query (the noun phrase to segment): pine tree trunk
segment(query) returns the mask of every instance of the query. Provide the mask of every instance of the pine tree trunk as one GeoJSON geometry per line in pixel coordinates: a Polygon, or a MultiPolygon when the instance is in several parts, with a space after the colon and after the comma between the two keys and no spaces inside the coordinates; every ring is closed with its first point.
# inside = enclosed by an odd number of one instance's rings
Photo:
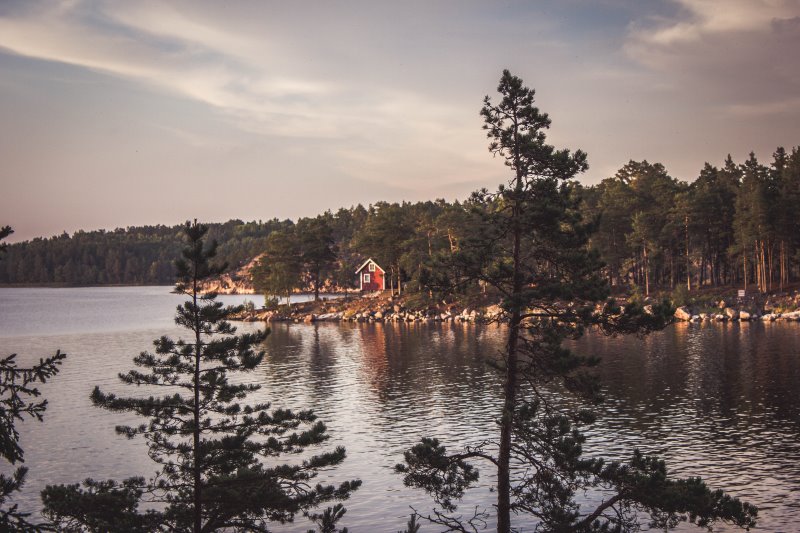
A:
{"type": "Polygon", "coordinates": [[[781,239],[779,251],[780,272],[780,276],[779,289],[782,294],[784,286],[786,280],[786,267],[785,260],[786,262],[785,251],[785,241],[781,239]]]}
{"type": "Polygon", "coordinates": [[[399,263],[396,268],[397,268],[396,272],[397,282],[397,295],[401,295],[402,291],[400,275],[400,268],[399,263]]]}
{"type": "Polygon", "coordinates": [[[743,255],[743,268],[744,288],[746,294],[747,289],[747,285],[748,281],[747,276],[747,265],[746,250],[743,250],[742,257],[743,255]]]}
{"type": "Polygon", "coordinates": [[[758,251],[758,241],[756,241],[754,245],[754,252],[755,280],[758,290],[761,291],[761,273],[760,271],[761,263],[758,251]]]}
{"type": "Polygon", "coordinates": [[[504,403],[501,418],[501,430],[497,465],[498,471],[497,533],[511,533],[510,472],[510,464],[513,424],[516,404],[518,350],[518,343],[522,311],[516,298],[522,292],[523,286],[521,247],[522,228],[519,223],[522,208],[520,201],[523,190],[524,174],[520,167],[519,144],[515,130],[515,167],[516,171],[515,196],[515,203],[512,210],[513,244],[512,254],[513,260],[512,297],[514,298],[511,318],[509,324],[509,334],[507,348],[506,373],[504,388],[504,403]]]}
{"type": "Polygon", "coordinates": [[[685,238],[686,260],[687,289],[690,293],[692,289],[691,284],[690,254],[689,245],[689,229],[688,214],[685,218],[685,238]]]}
{"type": "MultiPolygon", "coordinates": [[[[515,302],[509,325],[509,335],[507,347],[506,376],[504,387],[504,403],[501,418],[501,427],[500,444],[498,458],[498,492],[497,515],[497,533],[511,533],[510,478],[510,460],[513,422],[516,403],[517,375],[517,367],[518,359],[517,348],[521,319],[521,311],[515,302]]],[[[518,295],[522,290],[521,259],[521,230],[514,220],[513,269],[513,295],[518,295]]],[[[512,216],[517,217],[519,207],[516,207],[512,216]]]]}
{"type": "Polygon", "coordinates": [[[768,290],[772,290],[774,274],[774,267],[773,263],[774,255],[774,244],[771,240],[768,249],[768,254],[767,258],[768,264],[768,290]]]}
{"type": "Polygon", "coordinates": [[[675,285],[675,267],[674,262],[675,264],[674,256],[671,252],[670,255],[670,289],[674,289],[675,285]]]}
{"type": "Polygon", "coordinates": [[[646,243],[643,249],[643,264],[644,268],[645,290],[645,295],[649,298],[649,263],[646,243]]]}
{"type": "Polygon", "coordinates": [[[194,397],[193,414],[194,423],[193,430],[193,499],[194,507],[193,511],[194,533],[200,533],[202,528],[201,485],[200,431],[200,366],[202,345],[201,340],[201,326],[199,312],[197,308],[198,280],[198,273],[195,265],[193,284],[193,292],[192,296],[195,316],[194,330],[195,334],[195,364],[193,380],[194,397]]]}

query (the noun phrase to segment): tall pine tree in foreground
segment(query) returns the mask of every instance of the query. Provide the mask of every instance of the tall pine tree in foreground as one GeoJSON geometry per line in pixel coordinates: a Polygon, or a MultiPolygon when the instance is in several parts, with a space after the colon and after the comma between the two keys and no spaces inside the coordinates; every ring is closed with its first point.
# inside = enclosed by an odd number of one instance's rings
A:
{"type": "MultiPolygon", "coordinates": [[[[19,442],[20,436],[15,426],[16,422],[31,418],[41,422],[47,406],[47,400],[36,400],[41,394],[36,384],[45,382],[57,374],[66,355],[58,351],[54,356],[43,359],[31,367],[17,367],[16,353],[0,358],[0,458],[12,465],[24,462],[24,452],[19,442]]],[[[11,475],[0,474],[0,531],[40,531],[51,530],[45,525],[30,523],[30,513],[21,511],[13,501],[13,495],[21,489],[24,484],[28,468],[19,466],[11,475]]],[[[0,227],[0,241],[13,233],[11,226],[0,227]]],[[[8,245],[0,243],[0,259],[8,245]]]]}
{"type": "Polygon", "coordinates": [[[161,468],[153,479],[132,478],[121,483],[87,480],[82,486],[48,486],[42,494],[46,514],[63,530],[118,531],[268,531],[268,523],[292,521],[296,514],[309,511],[327,501],[344,499],[361,484],[356,480],[334,485],[311,484],[320,469],[340,464],[346,455],[342,447],[315,456],[307,452],[328,439],[325,426],[309,411],[271,410],[270,403],[240,404],[261,386],[230,381],[229,374],[255,371],[265,355],[253,349],[265,339],[267,331],[238,335],[227,319],[242,308],[222,305],[213,294],[199,294],[200,282],[221,272],[224,267],[211,265],[217,243],[204,244],[207,227],[196,223],[186,223],[185,233],[188,244],[177,264],[178,282],[174,291],[189,298],[177,311],[175,322],[192,333],[189,340],[155,339],[155,352],[143,352],[133,360],[139,368],[119,375],[123,383],[165,392],[162,396],[124,398],[95,389],[90,397],[95,405],[113,411],[135,413],[150,420],[138,426],[117,426],[117,432],[130,438],[141,436],[147,441],[150,456],[161,468]],[[303,459],[281,465],[276,457],[303,453],[303,459]],[[146,512],[139,511],[140,502],[150,507],[146,512]]]}
{"type": "MultiPolygon", "coordinates": [[[[508,185],[491,194],[481,190],[472,199],[475,232],[461,240],[459,250],[449,259],[454,266],[434,271],[464,273],[455,282],[487,284],[502,300],[503,317],[507,322],[507,342],[497,364],[504,377],[496,437],[451,454],[435,437],[426,438],[405,453],[405,463],[396,466],[407,485],[423,488],[432,495],[439,508],[425,518],[449,531],[478,531],[490,518],[488,512],[478,509],[470,516],[456,515],[458,499],[479,480],[476,463],[483,462],[496,470],[496,520],[498,533],[513,532],[512,516],[531,515],[542,532],[638,531],[642,513],[648,514],[656,527],[669,528],[684,520],[705,527],[722,520],[747,528],[755,524],[756,508],[709,488],[698,478],[671,480],[662,461],[636,452],[625,462],[583,457],[584,429],[595,420],[590,405],[601,400],[599,385],[589,370],[599,362],[596,357],[576,355],[562,344],[567,340],[579,338],[590,327],[608,334],[643,334],[667,325],[670,314],[669,304],[654,305],[646,311],[632,302],[621,309],[609,297],[609,287],[596,254],[586,248],[591,227],[582,221],[570,180],[587,168],[585,153],[557,150],[545,142],[550,119],[534,106],[534,91],[524,86],[521,80],[504,70],[498,89],[502,99],[496,104],[487,95],[482,112],[492,155],[502,158],[512,174],[508,185]],[[577,502],[583,494],[591,495],[586,504],[577,502]]],[[[436,288],[454,289],[441,278],[436,288]]]]}

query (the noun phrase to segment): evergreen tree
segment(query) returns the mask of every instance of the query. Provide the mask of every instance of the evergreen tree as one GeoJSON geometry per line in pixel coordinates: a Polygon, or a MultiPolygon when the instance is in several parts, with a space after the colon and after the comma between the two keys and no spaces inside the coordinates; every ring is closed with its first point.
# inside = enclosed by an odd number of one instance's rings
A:
{"type": "Polygon", "coordinates": [[[266,242],[264,253],[251,273],[252,278],[255,289],[267,296],[284,296],[287,300],[287,305],[293,291],[300,287],[302,266],[299,244],[294,231],[283,230],[271,233],[266,242]]]}
{"type": "Polygon", "coordinates": [[[772,208],[775,236],[777,243],[779,288],[782,292],[789,280],[793,256],[797,246],[800,233],[800,165],[800,153],[796,147],[789,155],[784,148],[779,147],[773,155],[773,163],[770,170],[774,191],[774,200],[772,208]]]}
{"type": "MultiPolygon", "coordinates": [[[[627,236],[632,232],[632,223],[631,214],[635,207],[634,193],[629,183],[616,177],[604,179],[596,188],[596,198],[592,198],[588,204],[588,216],[597,221],[597,230],[591,237],[592,247],[599,251],[606,265],[609,283],[620,287],[626,281],[627,273],[625,267],[626,261],[632,254],[627,236]]],[[[595,192],[594,187],[588,193],[595,192]]],[[[584,193],[585,198],[590,194],[584,193]]]]}
{"type": "Polygon", "coordinates": [[[767,292],[770,280],[767,259],[773,240],[773,232],[771,212],[771,195],[768,169],[759,163],[754,153],[751,152],[747,161],[740,167],[742,177],[736,200],[736,210],[734,220],[736,245],[735,251],[739,256],[742,263],[745,290],[750,279],[754,280],[758,289],[762,292],[767,292]]]}
{"type": "Polygon", "coordinates": [[[339,464],[346,455],[342,447],[289,464],[278,464],[277,456],[305,452],[328,439],[325,426],[309,411],[271,410],[270,403],[244,404],[239,403],[261,386],[230,381],[229,374],[255,371],[265,354],[253,350],[268,335],[266,331],[237,335],[227,319],[242,307],[224,307],[213,294],[199,294],[200,282],[221,272],[224,267],[210,264],[216,252],[216,242],[206,246],[204,240],[208,228],[195,222],[185,224],[187,245],[177,265],[178,281],[174,291],[189,298],[177,311],[175,323],[191,332],[190,340],[161,338],[154,341],[155,352],[143,352],[133,360],[140,369],[119,375],[122,383],[170,391],[162,397],[118,397],[95,388],[90,398],[96,406],[116,412],[131,412],[149,419],[147,423],[136,426],[117,426],[117,432],[130,438],[141,436],[147,441],[150,456],[161,469],[148,483],[136,478],[121,483],[86,481],[82,490],[78,485],[47,487],[43,494],[46,515],[64,527],[78,525],[92,531],[103,531],[109,516],[144,529],[157,524],[160,531],[267,531],[268,521],[291,521],[295,515],[333,499],[344,499],[361,484],[355,480],[337,486],[310,485],[318,470],[339,464]],[[163,509],[139,513],[137,498],[150,496],[147,502],[163,505],[163,509]],[[108,502],[127,502],[125,509],[115,509],[108,502]]]}
{"type": "Polygon", "coordinates": [[[315,218],[306,218],[298,221],[295,231],[298,236],[300,251],[300,260],[309,276],[314,292],[315,301],[319,300],[319,292],[325,278],[329,275],[337,257],[336,249],[333,238],[333,230],[326,216],[322,215],[315,218]]]}
{"type": "MultiPolygon", "coordinates": [[[[15,426],[16,422],[31,418],[41,422],[47,406],[47,400],[36,400],[41,394],[35,383],[44,383],[57,374],[66,355],[58,351],[54,356],[41,360],[35,365],[28,368],[21,368],[17,366],[15,353],[0,359],[0,458],[12,465],[24,462],[24,452],[19,443],[19,434],[15,426]]],[[[10,475],[0,473],[0,531],[38,531],[51,530],[46,526],[29,522],[30,513],[20,511],[17,505],[12,502],[14,493],[20,491],[24,483],[28,469],[24,467],[19,467],[10,475]]],[[[0,242],[13,233],[10,226],[0,227],[0,242]]],[[[0,260],[5,252],[6,244],[0,243],[0,260]]]]}
{"type": "Polygon", "coordinates": [[[729,176],[707,162],[699,176],[690,186],[688,211],[693,223],[691,229],[693,241],[700,249],[701,256],[698,283],[702,286],[707,279],[714,286],[725,283],[731,269],[727,260],[729,248],[734,244],[733,221],[738,180],[729,176]]]}
{"type": "MultiPolygon", "coordinates": [[[[0,227],[0,241],[4,240],[7,237],[13,233],[12,227],[8,226],[0,227]]],[[[8,245],[7,243],[0,243],[0,259],[5,252],[8,245]]]]}
{"type": "Polygon", "coordinates": [[[405,463],[397,466],[406,484],[427,490],[441,508],[425,518],[452,531],[474,531],[487,516],[478,510],[471,518],[453,516],[458,498],[479,479],[473,461],[486,461],[497,470],[497,533],[512,532],[511,515],[526,512],[538,518],[540,532],[638,531],[638,511],[649,512],[655,525],[666,527],[684,519],[704,527],[722,519],[745,527],[754,524],[755,509],[719,492],[711,492],[700,479],[669,480],[664,462],[636,453],[625,463],[581,456],[586,438],[580,429],[594,421],[592,413],[565,398],[571,394],[588,402],[599,401],[598,384],[587,370],[598,363],[597,358],[577,355],[563,346],[563,340],[579,338],[588,327],[596,327],[605,333],[645,333],[664,326],[671,311],[668,304],[654,305],[648,313],[633,303],[621,309],[610,300],[597,255],[586,250],[590,227],[582,221],[576,195],[568,181],[588,167],[582,151],[557,150],[546,143],[545,131],[551,119],[534,106],[534,91],[523,86],[522,81],[505,70],[498,88],[502,98],[498,104],[486,97],[482,111],[492,153],[502,158],[513,173],[508,187],[502,185],[496,193],[478,192],[484,223],[465,241],[455,259],[469,276],[489,284],[503,297],[501,305],[508,331],[500,369],[504,377],[497,441],[479,443],[453,455],[435,438],[425,438],[405,454],[405,463]],[[604,494],[603,502],[585,511],[576,500],[576,495],[595,490],[604,494]]]}
{"type": "Polygon", "coordinates": [[[356,239],[356,247],[363,255],[372,257],[386,268],[390,279],[388,284],[392,291],[401,292],[403,273],[401,262],[404,254],[408,249],[403,245],[413,237],[413,228],[409,223],[404,205],[381,202],[371,207],[361,233],[356,239]]]}

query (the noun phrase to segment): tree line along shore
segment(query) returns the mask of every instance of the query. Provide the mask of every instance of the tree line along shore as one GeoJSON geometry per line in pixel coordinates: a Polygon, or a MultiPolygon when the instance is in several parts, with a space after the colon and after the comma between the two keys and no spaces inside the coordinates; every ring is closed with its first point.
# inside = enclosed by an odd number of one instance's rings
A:
{"type": "MultiPolygon", "coordinates": [[[[800,279],[800,148],[777,148],[766,165],[753,155],[737,164],[729,155],[719,167],[706,163],[692,183],[673,178],[662,164],[631,160],[614,175],[591,187],[570,181],[571,192],[578,200],[583,218],[594,223],[589,244],[605,264],[604,273],[616,292],[636,292],[644,296],[677,291],[675,298],[680,304],[699,289],[733,287],[762,292],[782,292],[800,279]]],[[[366,207],[358,205],[299,220],[231,221],[209,225],[209,237],[219,242],[219,258],[229,266],[214,289],[223,292],[335,292],[357,287],[354,271],[365,258],[373,257],[387,270],[387,288],[421,290],[436,272],[432,272],[437,258],[453,254],[480,221],[473,216],[474,208],[482,208],[479,194],[463,201],[379,202],[366,207]]],[[[156,225],[64,234],[9,245],[0,270],[0,285],[122,285],[171,284],[172,262],[181,248],[180,226],[156,225]]]]}

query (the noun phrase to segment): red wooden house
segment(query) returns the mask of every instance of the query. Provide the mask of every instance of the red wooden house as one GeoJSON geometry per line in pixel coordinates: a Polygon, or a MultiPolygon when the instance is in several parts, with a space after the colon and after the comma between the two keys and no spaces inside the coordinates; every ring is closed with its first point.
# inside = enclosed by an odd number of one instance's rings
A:
{"type": "Polygon", "coordinates": [[[359,286],[361,291],[374,291],[385,290],[385,272],[373,259],[369,258],[356,271],[356,273],[359,277],[359,286]]]}

